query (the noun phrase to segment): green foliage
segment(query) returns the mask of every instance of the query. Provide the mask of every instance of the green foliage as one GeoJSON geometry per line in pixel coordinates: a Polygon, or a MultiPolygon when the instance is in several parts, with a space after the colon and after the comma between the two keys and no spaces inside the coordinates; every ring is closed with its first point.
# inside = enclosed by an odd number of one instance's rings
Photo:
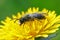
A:
{"type": "MultiPolygon", "coordinates": [[[[15,14],[16,16],[17,12],[26,11],[28,8],[33,7],[39,7],[41,11],[44,7],[45,8],[49,10],[52,10],[53,11],[54,9],[59,16],[60,10],[60,0],[0,0],[0,20],[6,19],[4,18],[7,16],[11,17],[12,14],[15,14]]],[[[53,38],[53,40],[60,40],[60,31],[58,31],[58,34],[56,38],[53,38]]]]}

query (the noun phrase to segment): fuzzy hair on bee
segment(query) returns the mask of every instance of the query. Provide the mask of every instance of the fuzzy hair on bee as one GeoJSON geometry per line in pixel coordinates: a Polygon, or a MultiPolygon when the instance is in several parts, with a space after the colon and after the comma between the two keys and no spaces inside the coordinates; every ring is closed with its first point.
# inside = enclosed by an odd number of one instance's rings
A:
{"type": "Polygon", "coordinates": [[[21,24],[22,24],[27,21],[34,20],[35,18],[38,19],[45,19],[45,15],[44,14],[46,13],[35,13],[31,14],[27,14],[22,17],[19,19],[18,19],[20,23],[21,24]]]}

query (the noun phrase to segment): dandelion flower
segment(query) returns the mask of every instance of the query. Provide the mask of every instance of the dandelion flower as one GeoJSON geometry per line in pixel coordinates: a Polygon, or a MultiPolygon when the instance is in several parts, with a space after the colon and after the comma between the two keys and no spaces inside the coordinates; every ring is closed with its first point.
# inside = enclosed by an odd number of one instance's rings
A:
{"type": "Polygon", "coordinates": [[[12,16],[12,18],[10,18],[8,17],[5,19],[5,21],[1,21],[1,22],[3,25],[0,25],[1,29],[0,29],[0,38],[1,40],[35,40],[35,37],[48,37],[51,34],[55,33],[58,29],[59,26],[60,26],[60,15],[56,16],[56,14],[55,11],[48,11],[49,10],[43,9],[42,11],[39,11],[39,8],[29,8],[27,12],[18,13],[16,16],[15,15],[12,16]],[[34,20],[33,19],[31,20],[23,22],[22,24],[20,23],[21,18],[24,17],[25,15],[27,15],[27,14],[34,14],[34,13],[40,14],[40,13],[43,14],[43,13],[46,13],[44,15],[45,16],[45,19],[36,19],[35,17],[34,20]],[[20,24],[21,24],[21,25],[20,24]]]}

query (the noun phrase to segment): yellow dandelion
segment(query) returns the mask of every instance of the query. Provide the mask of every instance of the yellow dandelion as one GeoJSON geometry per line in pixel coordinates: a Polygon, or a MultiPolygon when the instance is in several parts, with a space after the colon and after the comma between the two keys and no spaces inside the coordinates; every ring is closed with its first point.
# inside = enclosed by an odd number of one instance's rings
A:
{"type": "Polygon", "coordinates": [[[0,22],[4,25],[0,25],[1,29],[0,30],[0,39],[3,40],[35,40],[35,37],[48,37],[48,35],[49,35],[56,32],[57,31],[59,26],[60,26],[60,15],[58,16],[57,17],[55,11],[49,11],[45,9],[44,9],[41,11],[39,11],[39,8],[29,8],[27,12],[18,13],[15,17],[15,15],[12,16],[12,18],[7,17],[5,20],[6,21],[2,21],[0,22]],[[37,17],[32,15],[37,15],[35,14],[40,14],[40,18],[39,16],[37,17]],[[27,15],[29,16],[31,17],[27,17],[27,15]]]}

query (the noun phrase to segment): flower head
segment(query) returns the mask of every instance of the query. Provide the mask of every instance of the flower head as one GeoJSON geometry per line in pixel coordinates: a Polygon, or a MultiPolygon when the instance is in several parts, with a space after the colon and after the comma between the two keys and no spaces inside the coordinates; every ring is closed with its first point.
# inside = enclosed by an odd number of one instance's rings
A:
{"type": "Polygon", "coordinates": [[[5,21],[1,21],[1,22],[3,25],[0,25],[1,29],[0,29],[0,39],[5,39],[5,40],[8,40],[9,39],[9,40],[34,40],[35,37],[48,37],[48,35],[52,34],[52,33],[55,33],[58,30],[58,28],[60,26],[60,15],[59,16],[56,16],[56,14],[55,11],[48,11],[49,10],[43,9],[42,11],[39,11],[39,8],[33,8],[33,9],[29,8],[27,12],[18,13],[16,16],[15,15],[12,16],[12,18],[10,18],[8,17],[5,19],[5,21]],[[44,15],[45,18],[42,19],[32,18],[32,17],[30,18],[30,19],[28,18],[29,20],[25,20],[27,18],[25,17],[27,14],[30,14],[33,15],[35,13],[44,15]],[[21,18],[24,18],[23,21],[19,21],[22,20],[21,18]],[[21,24],[21,22],[24,22],[21,24]],[[32,19],[31,18],[32,18],[32,19]],[[30,20],[31,19],[31,20],[30,20]]]}

